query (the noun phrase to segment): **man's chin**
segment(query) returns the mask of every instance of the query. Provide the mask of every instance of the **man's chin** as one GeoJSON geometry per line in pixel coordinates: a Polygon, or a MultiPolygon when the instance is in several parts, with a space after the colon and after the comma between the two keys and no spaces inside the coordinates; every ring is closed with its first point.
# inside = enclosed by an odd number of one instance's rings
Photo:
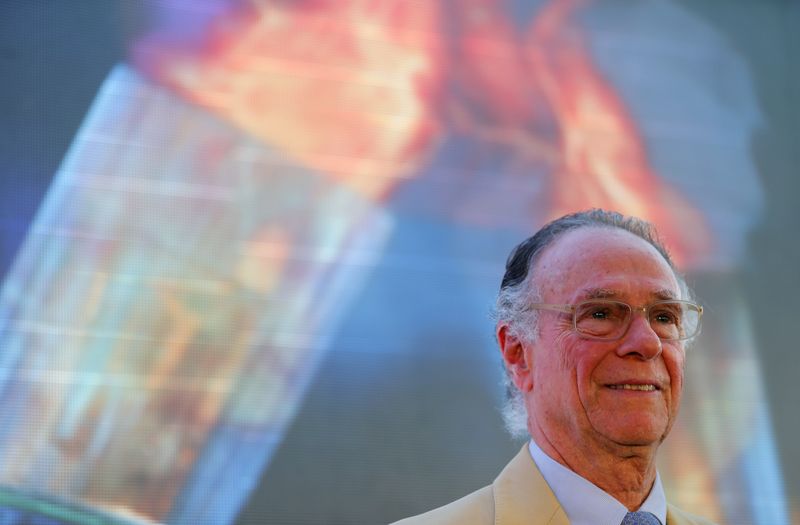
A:
{"type": "Polygon", "coordinates": [[[610,441],[619,446],[632,447],[651,447],[660,445],[666,437],[666,428],[662,425],[641,425],[639,426],[616,426],[612,428],[600,429],[595,429],[610,441]]]}

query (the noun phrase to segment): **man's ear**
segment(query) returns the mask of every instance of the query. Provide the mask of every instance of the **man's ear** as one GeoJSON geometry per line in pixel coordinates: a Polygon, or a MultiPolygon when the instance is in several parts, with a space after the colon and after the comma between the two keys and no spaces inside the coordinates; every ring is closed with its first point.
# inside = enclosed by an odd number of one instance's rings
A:
{"type": "Polygon", "coordinates": [[[500,352],[505,366],[512,380],[518,389],[524,393],[533,390],[533,379],[532,368],[529,362],[529,357],[526,352],[526,347],[518,337],[513,334],[507,323],[498,323],[496,330],[496,334],[500,352]]]}

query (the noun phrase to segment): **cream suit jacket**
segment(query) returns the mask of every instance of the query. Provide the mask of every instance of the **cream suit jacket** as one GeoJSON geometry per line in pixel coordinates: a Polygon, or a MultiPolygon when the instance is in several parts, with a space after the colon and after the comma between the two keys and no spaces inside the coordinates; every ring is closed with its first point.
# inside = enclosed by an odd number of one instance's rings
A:
{"type": "MultiPolygon", "coordinates": [[[[492,485],[483,488],[447,505],[421,515],[399,521],[394,525],[569,525],[569,520],[530,456],[527,444],[526,444],[499,475],[492,485]]],[[[668,504],[667,525],[714,525],[710,521],[684,512],[668,504]]]]}

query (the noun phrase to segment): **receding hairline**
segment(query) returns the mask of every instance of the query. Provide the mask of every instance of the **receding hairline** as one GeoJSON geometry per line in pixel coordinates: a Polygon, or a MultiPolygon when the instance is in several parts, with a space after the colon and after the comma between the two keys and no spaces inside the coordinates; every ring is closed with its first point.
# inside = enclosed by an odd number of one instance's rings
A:
{"type": "MultiPolygon", "coordinates": [[[[640,241],[660,260],[664,263],[671,273],[677,286],[677,294],[667,289],[659,289],[653,294],[665,299],[679,299],[682,294],[682,278],[672,261],[661,252],[662,247],[653,244],[650,240],[624,228],[609,224],[593,223],[578,226],[559,233],[537,252],[533,253],[530,259],[526,279],[534,288],[538,289],[540,275],[539,266],[549,252],[573,234],[590,230],[595,230],[615,232],[619,232],[640,241]]],[[[614,294],[614,290],[607,290],[609,297],[614,294]]],[[[597,289],[598,294],[602,291],[597,289]]],[[[661,244],[657,238],[656,242],[661,244]]],[[[602,298],[598,296],[592,298],[602,298]]]]}

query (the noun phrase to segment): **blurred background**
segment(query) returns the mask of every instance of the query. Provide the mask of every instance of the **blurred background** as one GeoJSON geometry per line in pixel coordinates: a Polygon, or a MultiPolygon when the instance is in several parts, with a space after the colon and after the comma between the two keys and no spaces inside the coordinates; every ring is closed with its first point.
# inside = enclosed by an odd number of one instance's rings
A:
{"type": "Polygon", "coordinates": [[[682,414],[659,459],[669,501],[724,524],[800,524],[799,356],[793,325],[798,293],[800,114],[797,59],[800,4],[786,0],[753,1],[289,0],[6,0],[0,11],[0,524],[146,523],[230,525],[386,523],[443,504],[489,483],[520,447],[501,428],[501,371],[489,315],[509,250],[553,217],[588,207],[610,208],[655,222],[706,309],[704,332],[689,354],[682,414]]]}

